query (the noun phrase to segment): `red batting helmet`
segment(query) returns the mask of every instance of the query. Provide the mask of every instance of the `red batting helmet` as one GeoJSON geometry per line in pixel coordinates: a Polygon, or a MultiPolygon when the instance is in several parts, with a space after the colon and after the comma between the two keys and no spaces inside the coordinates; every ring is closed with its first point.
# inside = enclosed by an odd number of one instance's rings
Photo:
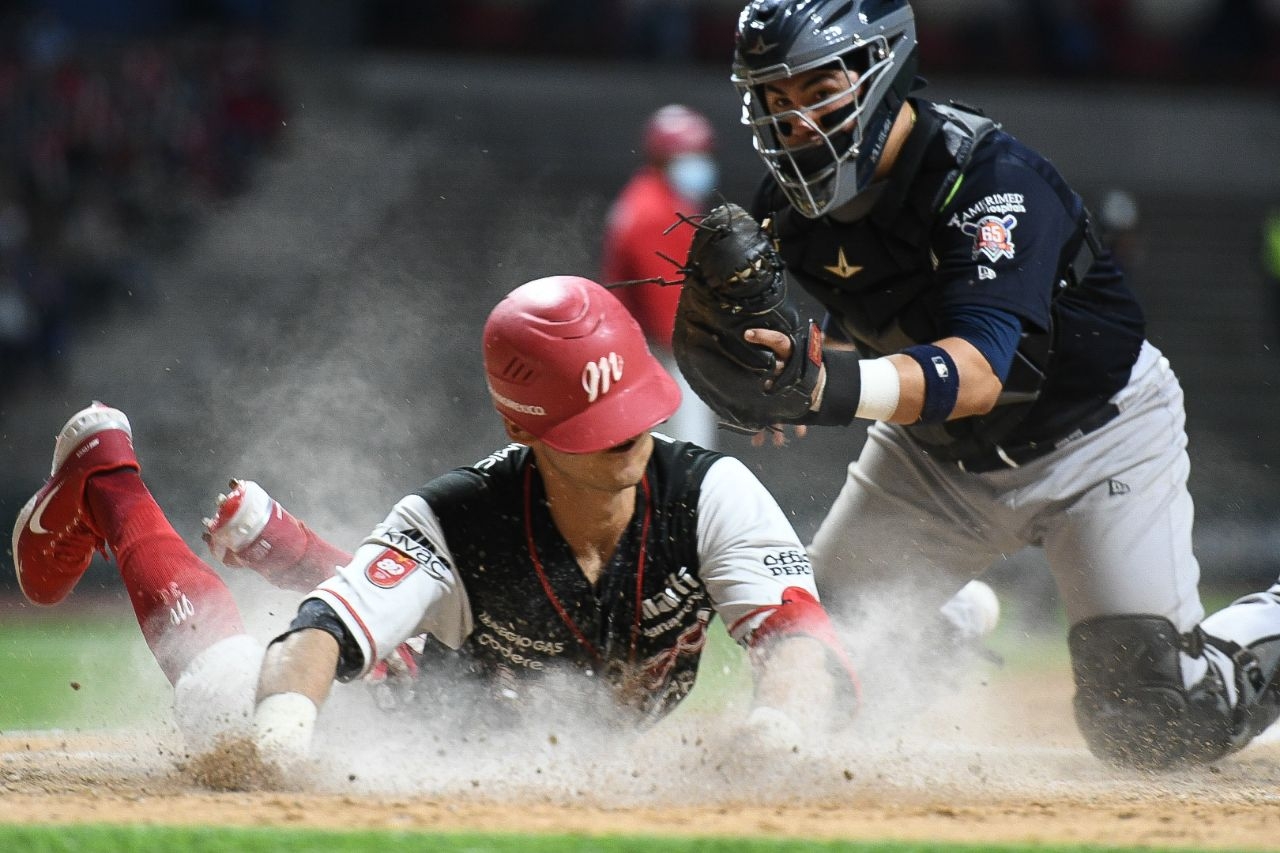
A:
{"type": "Polygon", "coordinates": [[[491,311],[483,333],[484,359],[488,385],[496,408],[502,415],[556,450],[571,453],[591,453],[614,447],[668,419],[680,405],[681,393],[678,386],[648,349],[642,330],[629,312],[615,296],[596,282],[576,276],[554,276],[531,281],[515,289],[491,311]]]}
{"type": "Polygon", "coordinates": [[[714,133],[710,122],[701,114],[681,104],[672,104],[663,107],[651,115],[646,124],[643,137],[644,152],[647,159],[653,162],[663,163],[680,154],[709,152],[713,147],[714,133]]]}

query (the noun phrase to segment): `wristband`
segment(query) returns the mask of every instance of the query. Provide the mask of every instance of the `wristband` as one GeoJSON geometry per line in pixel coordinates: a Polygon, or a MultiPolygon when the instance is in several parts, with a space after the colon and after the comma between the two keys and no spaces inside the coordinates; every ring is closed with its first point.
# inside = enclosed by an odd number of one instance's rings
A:
{"type": "Polygon", "coordinates": [[[860,359],[855,351],[828,349],[823,351],[823,360],[825,368],[825,378],[820,404],[808,423],[827,426],[847,426],[854,420],[862,391],[860,370],[858,366],[860,359]]]}
{"type": "Polygon", "coordinates": [[[954,410],[958,396],[958,371],[952,358],[946,350],[934,344],[920,344],[900,351],[920,364],[924,378],[924,396],[921,414],[917,422],[921,424],[943,424],[954,410]]]}
{"type": "Polygon", "coordinates": [[[861,358],[856,351],[830,349],[824,351],[825,375],[820,404],[811,422],[820,425],[848,426],[856,417],[877,420],[888,420],[899,405],[900,381],[897,370],[893,363],[883,358],[861,358]]]}
{"type": "Polygon", "coordinates": [[[884,421],[890,419],[896,410],[900,399],[900,379],[897,367],[886,358],[860,359],[858,366],[861,374],[861,393],[855,417],[884,421]]]}
{"type": "Polygon", "coordinates": [[[306,695],[294,691],[269,695],[258,702],[254,714],[254,741],[262,757],[267,760],[289,765],[306,759],[309,752],[312,735],[318,712],[316,704],[306,695]]]}
{"type": "Polygon", "coordinates": [[[791,716],[780,710],[768,706],[758,705],[752,709],[746,720],[747,730],[756,743],[751,746],[763,747],[768,750],[795,750],[808,743],[804,730],[791,716]]]}

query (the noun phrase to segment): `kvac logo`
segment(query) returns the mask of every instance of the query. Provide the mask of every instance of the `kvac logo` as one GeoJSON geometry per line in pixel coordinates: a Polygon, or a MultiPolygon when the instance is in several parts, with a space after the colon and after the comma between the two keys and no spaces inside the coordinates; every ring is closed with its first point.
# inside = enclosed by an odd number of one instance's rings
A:
{"type": "Polygon", "coordinates": [[[412,572],[418,565],[413,559],[393,549],[387,548],[373,560],[366,570],[366,576],[371,583],[381,588],[388,589],[394,587],[412,572]]]}
{"type": "Polygon", "coordinates": [[[586,363],[582,373],[582,385],[588,396],[588,403],[594,402],[602,395],[607,393],[614,384],[622,379],[624,363],[623,358],[614,352],[610,352],[608,356],[604,356],[595,361],[586,363]]]}

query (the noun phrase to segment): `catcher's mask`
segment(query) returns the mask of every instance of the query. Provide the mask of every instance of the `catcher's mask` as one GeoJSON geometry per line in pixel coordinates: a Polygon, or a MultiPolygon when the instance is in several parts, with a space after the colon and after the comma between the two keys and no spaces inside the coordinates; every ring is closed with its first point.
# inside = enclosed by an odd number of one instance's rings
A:
{"type": "Polygon", "coordinates": [[[797,211],[814,219],[849,202],[868,187],[883,155],[889,131],[915,79],[917,60],[914,15],[906,0],[752,0],[739,17],[731,80],[743,98],[742,123],[752,128],[755,149],[797,211]],[[766,85],[823,67],[839,71],[852,83],[817,104],[770,114],[765,98],[766,85]],[[786,144],[795,125],[805,125],[812,130],[812,140],[803,145],[786,144]]]}
{"type": "Polygon", "coordinates": [[[553,276],[528,282],[512,291],[490,314],[483,333],[484,359],[488,386],[496,408],[502,415],[554,449],[568,453],[592,453],[612,448],[668,419],[679,406],[682,392],[649,350],[641,328],[621,302],[598,283],[576,276],[553,276]]]}

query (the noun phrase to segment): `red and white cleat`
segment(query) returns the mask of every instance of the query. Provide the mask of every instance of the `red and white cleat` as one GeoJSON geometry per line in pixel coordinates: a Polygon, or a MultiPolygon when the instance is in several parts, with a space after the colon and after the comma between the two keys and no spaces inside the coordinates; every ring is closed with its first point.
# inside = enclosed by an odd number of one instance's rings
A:
{"type": "Polygon", "coordinates": [[[95,549],[105,554],[105,543],[101,533],[93,527],[85,500],[87,480],[93,475],[121,469],[140,469],[133,446],[130,423],[124,413],[99,402],[95,402],[70,418],[57,435],[50,479],[27,503],[18,515],[13,532],[13,554],[18,583],[25,596],[34,603],[44,605],[57,604],[71,592],[90,564],[95,549]]]}
{"type": "Polygon", "coordinates": [[[226,566],[251,569],[279,586],[283,580],[278,574],[293,567],[307,547],[307,537],[304,527],[254,481],[233,479],[228,493],[217,497],[217,511],[214,516],[203,520],[205,531],[203,538],[214,557],[226,566]]]}

